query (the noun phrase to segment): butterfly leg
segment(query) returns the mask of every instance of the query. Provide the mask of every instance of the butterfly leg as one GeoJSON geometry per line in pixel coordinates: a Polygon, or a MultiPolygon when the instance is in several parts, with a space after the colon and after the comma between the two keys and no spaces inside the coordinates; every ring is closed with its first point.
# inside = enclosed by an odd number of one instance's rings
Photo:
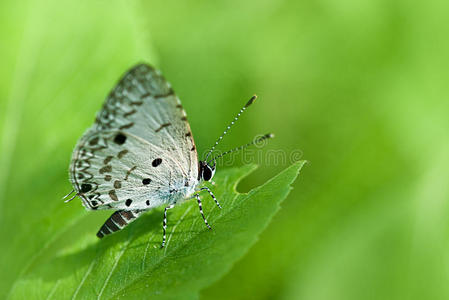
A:
{"type": "Polygon", "coordinates": [[[204,221],[206,225],[209,229],[212,229],[208,223],[206,217],[204,215],[202,208],[202,203],[200,199],[199,194],[195,194],[196,199],[197,199],[200,212],[204,221]]]}
{"type": "Polygon", "coordinates": [[[168,206],[167,206],[164,211],[163,228],[163,241],[161,247],[162,249],[165,245],[166,241],[166,236],[167,218],[167,210],[172,209],[175,205],[176,204],[172,204],[168,206]]]}
{"type": "Polygon", "coordinates": [[[220,205],[215,196],[212,192],[208,187],[204,187],[200,189],[200,191],[202,190],[206,190],[210,195],[213,199],[218,207],[221,209],[222,209],[221,205],[220,205]]]}

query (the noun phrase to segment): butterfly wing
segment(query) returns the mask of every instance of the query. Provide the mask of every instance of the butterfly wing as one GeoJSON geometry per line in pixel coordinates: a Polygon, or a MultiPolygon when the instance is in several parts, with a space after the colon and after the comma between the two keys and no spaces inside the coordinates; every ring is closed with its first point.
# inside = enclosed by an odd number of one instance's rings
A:
{"type": "Polygon", "coordinates": [[[77,193],[81,198],[85,207],[91,209],[122,209],[127,210],[146,209],[175,201],[191,192],[198,181],[198,158],[192,134],[185,113],[179,100],[174,93],[170,85],[158,71],[147,65],[140,64],[128,71],[106,99],[102,109],[98,114],[94,125],[82,136],[73,153],[70,169],[70,179],[77,193]]]}

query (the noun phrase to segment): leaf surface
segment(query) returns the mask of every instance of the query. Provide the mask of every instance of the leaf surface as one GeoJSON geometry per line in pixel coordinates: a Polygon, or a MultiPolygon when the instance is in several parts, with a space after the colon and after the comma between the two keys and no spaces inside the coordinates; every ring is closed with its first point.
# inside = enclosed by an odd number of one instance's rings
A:
{"type": "Polygon", "coordinates": [[[214,230],[208,230],[200,217],[196,201],[187,201],[169,212],[167,243],[166,248],[160,249],[162,234],[162,209],[157,209],[148,213],[120,232],[101,240],[97,239],[94,234],[98,228],[91,226],[88,215],[84,215],[70,226],[44,251],[17,281],[11,294],[12,299],[52,298],[65,299],[82,299],[151,298],[166,298],[189,297],[196,298],[199,290],[209,285],[227,272],[235,261],[246,253],[279,208],[281,202],[287,195],[304,162],[300,161],[292,165],[264,184],[244,194],[237,193],[236,186],[240,180],[254,170],[255,166],[249,166],[220,170],[216,177],[216,185],[211,187],[224,208],[220,210],[206,192],[202,197],[204,210],[214,230]]]}

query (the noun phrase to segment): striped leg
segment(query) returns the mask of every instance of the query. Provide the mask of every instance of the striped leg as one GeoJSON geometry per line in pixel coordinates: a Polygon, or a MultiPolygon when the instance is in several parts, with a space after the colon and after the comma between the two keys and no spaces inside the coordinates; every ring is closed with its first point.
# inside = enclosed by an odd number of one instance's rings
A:
{"type": "Polygon", "coordinates": [[[220,205],[215,196],[212,192],[208,187],[204,187],[199,190],[206,190],[210,195],[213,199],[218,207],[221,209],[222,209],[221,205],[220,205]]]}
{"type": "Polygon", "coordinates": [[[199,194],[196,194],[195,196],[197,199],[199,207],[200,212],[206,225],[209,229],[212,229],[208,223],[206,218],[205,218],[202,208],[202,203],[200,199],[199,194]]]}
{"type": "Polygon", "coordinates": [[[106,221],[100,229],[96,234],[98,238],[102,238],[106,235],[113,233],[122,229],[140,216],[144,212],[136,210],[131,211],[120,210],[113,213],[106,221]]]}
{"type": "Polygon", "coordinates": [[[167,210],[172,209],[175,205],[176,204],[172,204],[168,206],[167,206],[164,211],[163,228],[163,239],[161,247],[162,249],[165,245],[166,241],[166,236],[167,218],[167,210]]]}

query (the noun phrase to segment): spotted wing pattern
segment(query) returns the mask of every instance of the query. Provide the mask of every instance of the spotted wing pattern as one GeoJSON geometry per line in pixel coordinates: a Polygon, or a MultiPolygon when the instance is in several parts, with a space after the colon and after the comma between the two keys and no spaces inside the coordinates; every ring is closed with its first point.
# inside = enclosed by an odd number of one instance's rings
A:
{"type": "Polygon", "coordinates": [[[192,134],[183,107],[170,86],[158,71],[147,65],[140,64],[128,71],[107,98],[92,127],[82,136],[73,153],[70,169],[71,182],[86,208],[93,209],[145,210],[166,203],[172,203],[191,193],[198,182],[198,158],[192,134]]]}

